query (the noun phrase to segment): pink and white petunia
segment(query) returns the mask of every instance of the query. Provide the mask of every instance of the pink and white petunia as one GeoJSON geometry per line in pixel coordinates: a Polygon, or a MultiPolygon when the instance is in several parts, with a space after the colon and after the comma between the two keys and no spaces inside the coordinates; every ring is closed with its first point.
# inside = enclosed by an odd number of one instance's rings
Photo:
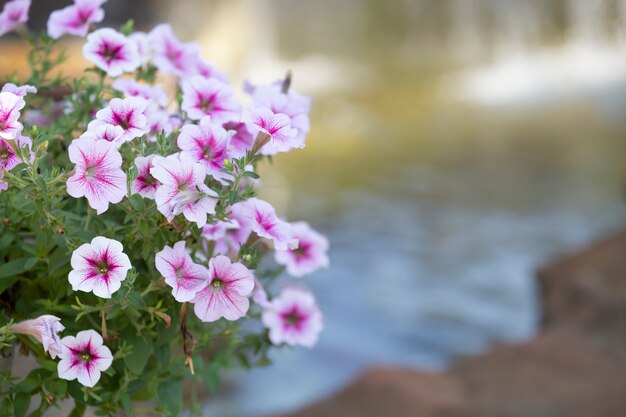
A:
{"type": "Polygon", "coordinates": [[[186,160],[182,161],[176,153],[165,158],[150,169],[150,173],[162,184],[157,188],[155,195],[158,210],[170,221],[177,215],[182,213],[187,220],[196,222],[199,228],[206,225],[208,213],[215,213],[216,200],[217,194],[205,185],[206,171],[202,164],[186,160]]]}
{"type": "Polygon", "coordinates": [[[58,333],[64,330],[65,327],[60,323],[60,318],[52,315],[43,315],[33,319],[23,321],[10,326],[9,330],[11,333],[24,334],[32,336],[42,344],[45,351],[47,351],[52,359],[56,358],[62,351],[62,345],[58,333]]]}
{"type": "Polygon", "coordinates": [[[138,31],[131,33],[128,37],[130,41],[134,43],[138,51],[140,64],[143,65],[147,63],[150,59],[151,55],[150,41],[147,33],[138,31]]]}
{"type": "Polygon", "coordinates": [[[248,296],[254,288],[254,275],[242,263],[232,263],[227,256],[218,256],[209,260],[209,284],[195,296],[193,300],[195,313],[203,322],[213,322],[222,317],[228,320],[236,320],[245,316],[249,308],[248,296]]]}
{"type": "Polygon", "coordinates": [[[104,17],[104,10],[100,7],[108,0],[75,0],[74,4],[59,10],[52,12],[47,23],[47,27],[48,33],[52,38],[57,39],[66,34],[83,37],[87,35],[91,25],[102,21],[104,17]]]}
{"type": "Polygon", "coordinates": [[[166,92],[160,86],[154,86],[144,83],[142,83],[132,78],[118,78],[113,82],[112,87],[116,90],[122,92],[127,97],[139,97],[148,101],[152,101],[162,108],[168,105],[168,98],[166,92]]]}
{"type": "MultiPolygon", "coordinates": [[[[32,141],[30,138],[20,135],[18,135],[14,140],[10,141],[0,138],[0,191],[8,189],[8,183],[2,180],[5,171],[10,171],[21,162],[25,162],[17,154],[15,146],[21,148],[27,147],[30,152],[32,145],[32,141]]],[[[34,156],[31,152],[31,160],[34,160],[34,156]]]]}
{"type": "Polygon", "coordinates": [[[7,2],[4,6],[1,14],[0,12],[0,36],[15,29],[19,25],[27,22],[29,10],[31,5],[31,0],[13,0],[7,2]]]}
{"type": "Polygon", "coordinates": [[[239,224],[235,219],[230,221],[219,221],[215,223],[204,226],[201,234],[204,239],[209,240],[215,241],[222,238],[226,236],[227,231],[239,228],[239,224]]]}
{"type": "Polygon", "coordinates": [[[23,125],[18,120],[20,116],[20,110],[25,106],[25,102],[23,98],[10,92],[0,92],[0,138],[7,139],[14,139],[23,129],[23,125]]]}
{"type": "Polygon", "coordinates": [[[150,171],[157,163],[161,162],[164,158],[159,155],[154,154],[147,157],[137,157],[135,160],[135,164],[137,168],[138,172],[137,178],[131,183],[131,193],[138,194],[143,198],[154,199],[157,188],[160,184],[158,180],[153,177],[150,171]]]}
{"type": "Polygon", "coordinates": [[[199,120],[206,116],[211,116],[213,123],[223,123],[234,120],[238,120],[240,116],[240,108],[238,103],[234,97],[234,90],[231,86],[213,78],[208,79],[201,76],[194,76],[183,81],[182,85],[183,99],[181,105],[182,110],[186,112],[188,117],[193,120],[199,120]]]}
{"type": "Polygon", "coordinates": [[[71,336],[67,336],[61,339],[62,347],[62,351],[59,356],[61,359],[57,367],[59,379],[72,380],[77,379],[79,383],[87,387],[93,387],[99,380],[102,372],[106,370],[111,366],[113,358],[112,354],[109,348],[103,344],[103,339],[95,330],[85,330],[78,333],[75,337],[71,336]]]}
{"type": "Polygon", "coordinates": [[[158,134],[170,135],[174,130],[180,126],[181,122],[177,115],[170,113],[165,110],[160,109],[147,112],[148,124],[148,132],[147,136],[150,141],[155,141],[158,134]]]}
{"type": "Polygon", "coordinates": [[[287,272],[294,277],[301,277],[311,273],[321,268],[327,268],[329,264],[329,260],[327,254],[329,246],[328,240],[322,235],[314,230],[305,222],[296,222],[291,224],[291,236],[298,240],[298,245],[295,249],[281,250],[276,250],[274,256],[277,263],[286,266],[287,272]]]}
{"type": "Polygon", "coordinates": [[[201,119],[199,125],[189,124],[183,126],[177,141],[178,147],[182,150],[181,157],[202,163],[206,170],[207,174],[212,176],[217,179],[223,178],[226,174],[220,172],[224,167],[224,161],[230,158],[228,151],[230,140],[230,135],[221,125],[213,123],[210,116],[206,116],[201,119]]]}
{"type": "Polygon", "coordinates": [[[285,288],[280,295],[272,300],[269,306],[263,309],[262,322],[269,330],[269,340],[276,345],[284,343],[290,345],[301,345],[307,347],[314,346],[323,327],[323,317],[316,304],[314,296],[308,291],[297,288],[285,288]]]}
{"type": "Polygon", "coordinates": [[[108,124],[121,127],[124,131],[119,140],[125,142],[144,135],[147,131],[147,119],[145,115],[147,104],[146,100],[138,97],[130,97],[122,99],[118,98],[113,98],[106,107],[100,110],[96,114],[96,119],[90,122],[88,126],[88,130],[92,130],[102,125],[108,124]]]}
{"type": "Polygon", "coordinates": [[[82,245],[73,252],[71,259],[72,270],[67,277],[74,291],[93,292],[97,297],[108,298],[121,287],[121,282],[126,278],[128,271],[132,266],[128,257],[123,251],[123,245],[118,241],[99,236],[92,239],[91,243],[86,243],[82,245]]]}
{"type": "Polygon", "coordinates": [[[67,193],[75,198],[86,197],[90,206],[100,214],[106,211],[111,203],[115,204],[120,202],[126,194],[127,190],[126,182],[127,178],[121,167],[122,163],[122,158],[114,142],[109,142],[105,140],[94,140],[89,137],[73,140],[68,149],[69,159],[76,165],[74,174],[67,181],[67,193]]]}
{"type": "Polygon", "coordinates": [[[115,143],[118,148],[123,144],[121,138],[124,132],[120,126],[116,126],[109,124],[105,124],[98,126],[91,130],[88,130],[79,137],[79,139],[88,138],[96,141],[103,140],[109,142],[115,143]]]}
{"type": "Polygon", "coordinates": [[[310,130],[310,123],[309,114],[311,107],[311,98],[300,94],[291,88],[287,93],[282,92],[282,79],[278,82],[267,86],[253,86],[252,91],[253,107],[267,107],[275,113],[279,113],[286,114],[291,119],[291,127],[297,129],[297,134],[293,139],[298,146],[303,148],[306,136],[310,130]]]}
{"type": "Polygon", "coordinates": [[[252,147],[254,142],[255,136],[249,132],[244,123],[238,122],[227,122],[222,126],[233,136],[231,136],[229,152],[232,158],[240,158],[246,155],[246,154],[252,147]]]}
{"type": "Polygon", "coordinates": [[[30,93],[34,94],[37,93],[37,88],[31,85],[24,85],[18,86],[12,83],[7,83],[2,87],[2,92],[7,92],[12,93],[20,97],[23,97],[30,93]]]}
{"type": "Polygon", "coordinates": [[[216,67],[200,58],[198,58],[196,63],[196,67],[197,75],[200,75],[205,78],[214,78],[226,83],[228,82],[228,78],[226,74],[218,69],[216,67]]]}
{"type": "Polygon", "coordinates": [[[264,308],[270,307],[270,302],[267,293],[264,288],[260,281],[255,277],[255,286],[253,290],[252,296],[252,300],[257,304],[264,308]]]}
{"type": "Polygon", "coordinates": [[[185,241],[180,241],[175,244],[173,248],[167,246],[161,251],[156,254],[155,263],[157,269],[165,279],[165,281],[172,289],[172,293],[175,299],[180,302],[184,302],[192,300],[198,292],[207,286],[209,281],[209,272],[204,266],[194,263],[192,259],[185,249],[185,241]]]}
{"type": "Polygon", "coordinates": [[[140,58],[136,45],[132,42],[124,35],[110,28],[103,28],[95,31],[87,36],[87,41],[83,47],[83,54],[85,58],[107,73],[111,77],[116,77],[127,72],[132,72],[141,65],[140,58]]]}
{"type": "Polygon", "coordinates": [[[246,217],[252,221],[251,228],[260,237],[270,239],[274,242],[274,246],[276,250],[282,250],[295,249],[298,244],[298,240],[291,235],[291,225],[277,217],[275,210],[270,204],[262,200],[256,198],[252,198],[244,202],[244,213],[246,217]]]}
{"type": "Polygon", "coordinates": [[[294,148],[300,148],[305,145],[294,140],[297,134],[297,130],[291,127],[291,119],[286,114],[280,113],[275,113],[270,109],[266,107],[245,110],[242,118],[250,132],[256,136],[259,132],[263,132],[270,136],[270,140],[261,150],[262,154],[272,155],[281,152],[286,152],[294,148]]]}
{"type": "Polygon", "coordinates": [[[172,73],[181,77],[192,75],[196,72],[197,63],[199,55],[199,48],[197,44],[192,42],[188,43],[181,42],[174,34],[170,24],[159,24],[148,34],[150,46],[152,53],[152,60],[154,64],[160,71],[172,73]]]}

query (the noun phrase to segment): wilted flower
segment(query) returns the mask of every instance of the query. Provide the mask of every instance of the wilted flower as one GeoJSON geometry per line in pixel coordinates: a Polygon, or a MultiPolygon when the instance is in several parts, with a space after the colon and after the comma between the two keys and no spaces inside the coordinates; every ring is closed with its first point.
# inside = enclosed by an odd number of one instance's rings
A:
{"type": "Polygon", "coordinates": [[[319,333],[323,329],[322,315],[317,306],[313,295],[306,290],[295,288],[285,288],[280,295],[272,300],[268,307],[264,308],[262,315],[262,322],[269,330],[269,340],[276,345],[283,343],[290,345],[301,345],[309,348],[316,344],[319,333]]]}
{"type": "Polygon", "coordinates": [[[196,315],[204,322],[213,322],[222,317],[228,320],[236,320],[246,315],[249,307],[249,301],[247,297],[252,291],[254,287],[254,276],[242,263],[232,263],[227,256],[218,256],[209,260],[209,284],[197,294],[192,301],[196,315]]]}
{"type": "Polygon", "coordinates": [[[181,105],[182,110],[186,112],[188,117],[193,120],[199,120],[206,116],[211,116],[213,123],[223,123],[234,120],[238,120],[240,116],[240,110],[239,105],[234,97],[234,92],[233,87],[214,78],[207,79],[201,76],[196,76],[183,80],[182,85],[183,99],[181,105]]]}
{"type": "Polygon", "coordinates": [[[291,236],[291,228],[290,224],[278,218],[273,207],[268,203],[262,200],[256,198],[252,198],[243,203],[245,216],[252,221],[252,229],[260,237],[271,239],[274,243],[275,250],[285,250],[297,248],[298,240],[291,236]]]}
{"type": "Polygon", "coordinates": [[[150,172],[161,184],[156,191],[155,198],[158,210],[170,221],[177,215],[182,213],[187,220],[196,222],[200,228],[205,225],[207,220],[207,213],[215,213],[216,199],[217,195],[204,184],[206,173],[204,166],[197,162],[183,161],[175,154],[167,157],[151,168],[150,172]]]}
{"type": "Polygon", "coordinates": [[[22,97],[19,96],[10,92],[0,92],[0,138],[9,139],[14,139],[23,129],[23,125],[18,120],[20,116],[20,110],[25,106],[25,102],[22,97]]]}
{"type": "Polygon", "coordinates": [[[159,155],[154,154],[147,157],[136,157],[135,162],[138,172],[137,177],[131,184],[131,192],[134,194],[138,194],[144,198],[154,199],[156,190],[160,184],[158,180],[154,178],[150,172],[151,168],[164,159],[159,155]]]}
{"type": "Polygon", "coordinates": [[[155,263],[157,269],[165,279],[165,281],[172,289],[172,293],[175,299],[180,302],[184,302],[192,300],[196,294],[208,284],[209,274],[208,270],[201,265],[193,263],[191,256],[185,251],[185,241],[180,241],[175,244],[173,248],[167,246],[161,251],[156,254],[155,263]]]}
{"type": "Polygon", "coordinates": [[[97,236],[89,243],[83,244],[73,252],[71,259],[72,270],[69,274],[68,279],[74,291],[78,290],[86,292],[92,292],[99,297],[108,298],[121,287],[121,281],[125,280],[128,271],[132,266],[128,257],[123,251],[123,247],[121,243],[115,240],[97,236]]]}
{"type": "Polygon", "coordinates": [[[75,0],[74,4],[53,12],[51,14],[48,21],[47,26],[48,33],[52,38],[57,39],[66,34],[84,37],[89,31],[91,24],[102,21],[104,17],[104,10],[100,7],[108,0],[75,0]]]}
{"type": "Polygon", "coordinates": [[[110,28],[103,28],[95,31],[87,36],[87,41],[83,47],[83,54],[87,60],[93,63],[112,77],[116,77],[126,72],[131,72],[141,65],[139,54],[136,45],[128,40],[126,36],[110,28]]]}
{"type": "Polygon", "coordinates": [[[295,277],[301,277],[311,273],[320,268],[328,267],[329,263],[327,253],[329,245],[328,241],[325,237],[314,230],[305,222],[296,222],[291,224],[291,237],[298,240],[298,245],[295,249],[279,250],[275,250],[275,259],[278,264],[285,265],[289,274],[295,277]]]}
{"type": "Polygon", "coordinates": [[[4,6],[1,14],[0,12],[0,36],[15,29],[19,25],[27,22],[29,10],[31,5],[31,0],[13,0],[7,2],[4,6]]]}
{"type": "Polygon", "coordinates": [[[146,132],[147,126],[147,119],[144,113],[146,109],[147,103],[144,99],[137,97],[130,97],[122,99],[118,98],[113,98],[106,107],[100,110],[96,114],[96,119],[90,122],[88,126],[88,130],[94,129],[101,125],[108,124],[121,127],[124,132],[119,139],[123,142],[129,141],[134,138],[143,136],[146,132]]]}
{"type": "Polygon", "coordinates": [[[58,355],[61,359],[57,367],[59,378],[70,380],[78,379],[78,382],[87,387],[93,387],[99,380],[101,376],[101,372],[109,368],[112,363],[113,357],[109,348],[104,345],[102,337],[94,330],[79,331],[76,337],[71,336],[67,336],[61,339],[62,347],[62,352],[58,355]]]}
{"type": "Polygon", "coordinates": [[[75,165],[75,173],[67,181],[67,193],[75,198],[86,197],[90,206],[96,210],[99,215],[108,209],[110,203],[119,203],[127,193],[126,182],[126,174],[121,170],[122,158],[114,143],[103,140],[98,141],[85,137],[72,141],[68,149],[69,158],[75,165]]]}
{"type": "Polygon", "coordinates": [[[214,124],[209,116],[202,118],[199,125],[189,124],[183,126],[177,141],[178,147],[182,150],[181,157],[190,159],[199,162],[203,164],[208,174],[217,179],[227,175],[219,171],[224,168],[224,161],[230,157],[228,151],[230,136],[228,132],[218,124],[214,124]]]}
{"type": "Polygon", "coordinates": [[[51,315],[43,315],[34,319],[22,321],[22,322],[15,324],[10,327],[10,332],[29,335],[35,337],[43,346],[44,350],[48,352],[53,359],[60,355],[62,348],[61,341],[58,335],[59,332],[63,331],[65,327],[61,323],[58,317],[51,315]]]}

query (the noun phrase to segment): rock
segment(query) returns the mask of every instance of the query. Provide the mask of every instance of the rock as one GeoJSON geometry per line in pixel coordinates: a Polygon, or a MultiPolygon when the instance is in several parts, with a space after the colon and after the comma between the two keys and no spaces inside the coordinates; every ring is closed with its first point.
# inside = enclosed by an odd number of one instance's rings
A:
{"type": "Polygon", "coordinates": [[[496,346],[481,356],[460,360],[446,372],[439,374],[392,368],[377,368],[367,372],[338,394],[288,417],[409,417],[614,417],[626,415],[626,232],[599,243],[577,254],[566,257],[540,270],[538,276],[542,293],[543,310],[542,331],[532,340],[524,344],[496,346]]]}

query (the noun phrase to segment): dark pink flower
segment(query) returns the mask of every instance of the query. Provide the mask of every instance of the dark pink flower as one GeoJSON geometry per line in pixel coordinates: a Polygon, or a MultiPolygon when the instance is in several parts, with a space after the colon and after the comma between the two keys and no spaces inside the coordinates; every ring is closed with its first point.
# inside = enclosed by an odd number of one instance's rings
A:
{"type": "Polygon", "coordinates": [[[122,158],[114,143],[103,140],[97,141],[89,138],[75,139],[68,148],[69,157],[70,161],[76,164],[74,174],[67,181],[67,193],[75,198],[86,197],[90,206],[100,214],[106,211],[110,203],[119,203],[127,193],[126,180],[126,174],[121,170],[122,158]]]}
{"type": "Polygon", "coordinates": [[[209,283],[204,289],[197,293],[192,301],[196,315],[204,322],[213,322],[222,317],[228,320],[236,320],[246,315],[249,307],[248,296],[254,288],[254,278],[252,272],[240,263],[232,263],[227,256],[218,256],[209,260],[209,283]]]}
{"type": "Polygon", "coordinates": [[[286,288],[263,310],[262,319],[263,324],[269,329],[269,340],[276,345],[284,343],[291,345],[301,345],[307,347],[315,346],[319,334],[323,327],[322,315],[317,306],[313,295],[308,291],[296,288],[286,288]]]}
{"type": "Polygon", "coordinates": [[[147,104],[146,100],[138,97],[129,97],[124,99],[114,98],[110,101],[108,106],[100,110],[96,114],[96,119],[90,122],[88,126],[88,130],[92,130],[102,125],[108,124],[121,127],[124,132],[118,140],[126,142],[146,134],[147,128],[147,119],[145,115],[147,104]]]}
{"type": "Polygon", "coordinates": [[[91,24],[102,21],[104,17],[104,10],[100,7],[108,0],[75,0],[74,4],[51,13],[47,25],[48,33],[52,38],[57,39],[66,34],[84,37],[89,31],[91,24]]]}
{"type": "Polygon", "coordinates": [[[67,277],[74,291],[93,292],[97,297],[108,298],[121,287],[121,282],[126,278],[128,271],[132,266],[128,257],[123,251],[123,247],[121,243],[115,240],[99,236],[88,243],[82,245],[73,252],[71,259],[72,270],[67,277]]]}
{"type": "Polygon", "coordinates": [[[135,160],[135,164],[137,168],[138,172],[137,178],[131,183],[131,192],[134,194],[138,194],[144,198],[154,199],[156,190],[160,184],[158,180],[153,177],[150,171],[155,165],[163,160],[163,157],[159,155],[154,154],[147,157],[137,157],[135,160]]]}
{"type": "Polygon", "coordinates": [[[27,22],[29,10],[31,5],[31,0],[13,0],[6,3],[0,15],[0,36],[15,29],[19,25],[27,22]]]}
{"type": "Polygon", "coordinates": [[[93,387],[99,380],[102,372],[109,368],[112,363],[113,357],[109,348],[103,345],[103,340],[101,336],[93,330],[86,330],[78,333],[76,337],[70,336],[64,337],[61,341],[63,349],[59,356],[61,359],[57,367],[59,378],[67,380],[72,380],[77,379],[79,383],[87,387],[93,387]]]}
{"type": "Polygon", "coordinates": [[[181,105],[182,110],[186,112],[188,117],[193,120],[199,120],[206,116],[211,116],[214,123],[224,123],[229,121],[238,120],[240,116],[240,107],[234,97],[234,90],[231,86],[213,78],[208,79],[200,76],[196,76],[184,80],[182,83],[183,99],[181,105]]]}
{"type": "Polygon", "coordinates": [[[177,141],[178,147],[182,150],[181,157],[190,159],[199,162],[203,164],[208,174],[217,179],[223,178],[226,174],[220,172],[224,167],[224,161],[230,158],[228,151],[230,140],[230,135],[221,125],[213,123],[210,116],[202,118],[199,125],[189,124],[183,126],[177,141]]]}
{"type": "Polygon", "coordinates": [[[87,41],[83,47],[83,54],[87,60],[93,63],[99,68],[106,72],[111,77],[116,77],[126,72],[133,72],[141,64],[139,55],[135,44],[122,34],[110,28],[103,28],[95,31],[87,36],[87,41]]]}
{"type": "Polygon", "coordinates": [[[185,241],[180,241],[175,244],[173,248],[166,246],[163,250],[156,254],[155,263],[157,269],[165,279],[165,281],[172,289],[172,293],[175,299],[180,302],[184,302],[192,300],[198,292],[208,285],[209,279],[209,271],[201,265],[193,263],[191,256],[185,251],[185,241]]]}
{"type": "Polygon", "coordinates": [[[328,241],[325,237],[314,230],[305,222],[296,222],[291,224],[291,237],[298,240],[298,245],[295,249],[280,250],[276,250],[274,255],[275,259],[278,264],[285,265],[289,274],[295,277],[301,277],[311,273],[320,268],[328,267],[329,263],[327,253],[329,245],[328,241]]]}
{"type": "Polygon", "coordinates": [[[25,102],[23,98],[15,94],[8,92],[0,92],[0,138],[7,139],[14,139],[23,129],[23,125],[18,120],[20,116],[20,110],[25,106],[25,102]]]}

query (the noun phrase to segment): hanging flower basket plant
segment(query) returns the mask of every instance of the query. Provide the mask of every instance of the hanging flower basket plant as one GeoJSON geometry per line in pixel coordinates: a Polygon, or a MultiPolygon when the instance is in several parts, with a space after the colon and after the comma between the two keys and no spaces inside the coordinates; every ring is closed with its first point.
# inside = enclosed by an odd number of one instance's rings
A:
{"type": "Polygon", "coordinates": [[[0,415],[38,416],[68,397],[74,400],[73,416],[80,416],[90,406],[100,415],[134,414],[133,403],[149,404],[148,414],[175,416],[181,411],[185,387],[199,383],[214,391],[224,368],[266,366],[271,346],[289,345],[314,346],[322,327],[322,316],[311,293],[296,279],[279,279],[284,272],[298,279],[328,265],[328,241],[304,222],[289,223],[279,217],[270,203],[257,198],[258,166],[273,155],[304,147],[309,125],[310,99],[290,89],[290,76],[268,85],[246,85],[247,100],[240,102],[226,75],[201,58],[197,44],[181,42],[166,23],[147,33],[133,31],[132,22],[119,29],[94,27],[104,18],[103,0],[80,0],[50,15],[46,32],[37,34],[24,31],[31,0],[14,0],[6,3],[0,17],[0,34],[19,29],[28,38],[30,76],[7,80],[0,93],[0,348],[3,364],[0,370],[0,415]],[[63,36],[86,37],[82,55],[92,64],[81,77],[71,79],[59,74],[56,67],[66,58],[56,41],[63,36]],[[164,79],[176,86],[168,90],[160,84],[164,79]]]}

